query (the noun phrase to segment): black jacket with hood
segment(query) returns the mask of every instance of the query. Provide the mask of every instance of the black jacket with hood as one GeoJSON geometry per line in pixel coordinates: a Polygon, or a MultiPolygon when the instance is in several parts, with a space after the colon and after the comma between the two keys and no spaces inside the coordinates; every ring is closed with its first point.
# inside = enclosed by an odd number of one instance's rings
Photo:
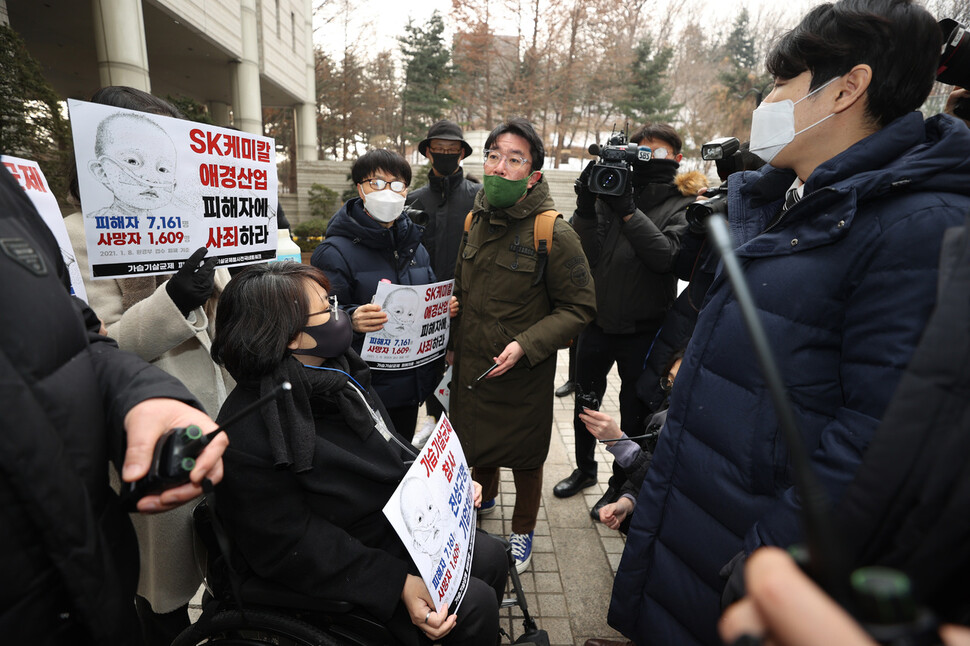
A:
{"type": "Polygon", "coordinates": [[[4,331],[0,338],[0,603],[0,632],[5,643],[82,644],[93,643],[119,645],[142,643],[133,603],[138,574],[137,546],[131,524],[108,483],[108,459],[120,467],[124,452],[123,418],[136,403],[152,397],[171,397],[199,406],[180,382],[96,333],[98,322],[89,308],[69,294],[69,276],[56,241],[24,193],[5,168],[0,168],[0,325],[4,331]]]}

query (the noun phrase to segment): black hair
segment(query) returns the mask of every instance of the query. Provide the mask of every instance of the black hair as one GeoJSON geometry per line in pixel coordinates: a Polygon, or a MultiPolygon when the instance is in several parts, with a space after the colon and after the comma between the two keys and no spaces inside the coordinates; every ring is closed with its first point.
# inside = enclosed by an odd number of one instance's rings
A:
{"type": "Polygon", "coordinates": [[[941,38],[940,30],[932,15],[913,0],[841,0],[814,7],[794,29],[786,33],[773,47],[766,59],[767,70],[776,78],[791,79],[806,71],[812,74],[810,90],[814,90],[833,78],[846,74],[857,64],[868,64],[872,69],[872,77],[866,93],[866,116],[880,128],[901,116],[919,108],[928,96],[934,80],[940,56],[941,38]]]}
{"type": "Polygon", "coordinates": [[[667,124],[646,124],[642,128],[630,135],[629,141],[633,143],[638,144],[647,139],[652,139],[662,141],[670,145],[675,156],[681,153],[683,143],[681,138],[673,127],[667,124]]]}
{"type": "MultiPolygon", "coordinates": [[[[92,96],[89,102],[110,106],[176,118],[185,118],[184,114],[177,108],[169,102],[143,91],[128,86],[109,86],[98,89],[92,96]]],[[[80,195],[76,162],[71,165],[69,187],[69,193],[75,200],[80,201],[80,195]]]]}
{"type": "Polygon", "coordinates": [[[673,380],[669,380],[670,386],[664,385],[668,383],[668,376],[676,363],[682,360],[686,352],[686,348],[681,348],[673,353],[665,364],[663,371],[661,373],[660,380],[662,389],[666,391],[673,385],[673,380]]]}
{"type": "Polygon", "coordinates": [[[411,166],[403,156],[396,152],[385,149],[374,149],[367,152],[354,162],[351,171],[352,180],[356,186],[365,180],[371,178],[376,171],[383,171],[395,177],[400,177],[409,187],[412,177],[411,166]]]}
{"type": "Polygon", "coordinates": [[[541,139],[530,122],[522,117],[513,117],[493,129],[486,140],[484,147],[486,151],[490,150],[496,139],[502,134],[511,133],[522,137],[529,143],[532,160],[531,170],[536,171],[542,169],[544,162],[544,147],[541,139]]]}
{"type": "Polygon", "coordinates": [[[319,268],[291,261],[251,265],[238,274],[228,283],[220,296],[211,355],[215,362],[224,366],[237,381],[253,381],[273,372],[287,355],[287,346],[305,327],[311,312],[306,293],[306,280],[316,282],[329,292],[331,283],[319,268]]]}

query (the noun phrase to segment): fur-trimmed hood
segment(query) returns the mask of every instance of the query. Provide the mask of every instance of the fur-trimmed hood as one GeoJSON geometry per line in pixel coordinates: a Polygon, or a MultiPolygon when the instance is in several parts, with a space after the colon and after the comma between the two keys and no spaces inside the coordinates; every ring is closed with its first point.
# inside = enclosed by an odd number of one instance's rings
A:
{"type": "Polygon", "coordinates": [[[705,174],[699,171],[696,170],[678,174],[675,178],[674,183],[683,196],[695,196],[702,190],[709,188],[709,181],[705,174]]]}

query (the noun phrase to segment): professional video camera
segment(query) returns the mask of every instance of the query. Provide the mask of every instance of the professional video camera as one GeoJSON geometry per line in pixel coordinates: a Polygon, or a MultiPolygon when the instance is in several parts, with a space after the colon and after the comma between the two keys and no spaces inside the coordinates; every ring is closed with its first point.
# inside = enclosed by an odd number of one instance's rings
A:
{"type": "Polygon", "coordinates": [[[622,131],[611,136],[606,146],[602,147],[595,143],[589,146],[588,152],[599,157],[600,161],[593,165],[588,182],[588,187],[591,192],[606,195],[623,195],[632,169],[632,164],[638,161],[645,162],[651,159],[652,152],[650,148],[627,142],[626,134],[622,131]]]}
{"type": "MultiPolygon", "coordinates": [[[[939,82],[964,88],[970,90],[970,34],[965,26],[954,20],[947,18],[938,22],[944,39],[944,44],[936,77],[939,82]]],[[[964,98],[959,100],[954,110],[954,114],[962,119],[970,120],[970,99],[964,98]]]]}

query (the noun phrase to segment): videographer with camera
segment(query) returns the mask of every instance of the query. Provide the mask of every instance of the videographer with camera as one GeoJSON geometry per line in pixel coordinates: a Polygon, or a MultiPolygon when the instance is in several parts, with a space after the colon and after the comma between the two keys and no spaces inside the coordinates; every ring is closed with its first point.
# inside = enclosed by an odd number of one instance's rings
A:
{"type": "MultiPolygon", "coordinates": [[[[677,280],[671,270],[686,225],[684,209],[708,183],[699,171],[678,175],[683,140],[670,125],[651,123],[632,135],[628,146],[624,136],[614,137],[606,148],[590,147],[603,161],[590,163],[576,182],[577,206],[573,222],[587,255],[597,287],[597,318],[579,336],[576,361],[576,400],[574,418],[577,469],[554,487],[554,495],[564,499],[597,482],[597,466],[594,455],[596,441],[579,417],[584,408],[596,409],[604,394],[609,371],[616,362],[621,380],[620,399],[621,430],[630,436],[640,435],[648,410],[636,396],[636,384],[653,339],[675,297],[677,280]]],[[[623,479],[621,469],[610,479],[610,487],[589,513],[597,521],[599,508],[617,499],[623,479]]]]}
{"type": "MultiPolygon", "coordinates": [[[[842,0],[814,8],[772,47],[766,62],[776,86],[752,115],[751,150],[769,162],[758,171],[735,174],[727,181],[730,231],[773,350],[817,479],[836,505],[855,474],[936,302],[937,265],[945,229],[959,225],[970,206],[970,130],[946,114],[925,120],[917,111],[931,91],[943,41],[935,18],[913,0],[842,0]]],[[[721,604],[736,597],[746,556],[762,545],[788,546],[802,539],[799,511],[785,442],[734,294],[727,281],[714,279],[677,378],[666,423],[640,495],[615,581],[609,623],[639,644],[718,644],[716,625],[721,604]]]]}

